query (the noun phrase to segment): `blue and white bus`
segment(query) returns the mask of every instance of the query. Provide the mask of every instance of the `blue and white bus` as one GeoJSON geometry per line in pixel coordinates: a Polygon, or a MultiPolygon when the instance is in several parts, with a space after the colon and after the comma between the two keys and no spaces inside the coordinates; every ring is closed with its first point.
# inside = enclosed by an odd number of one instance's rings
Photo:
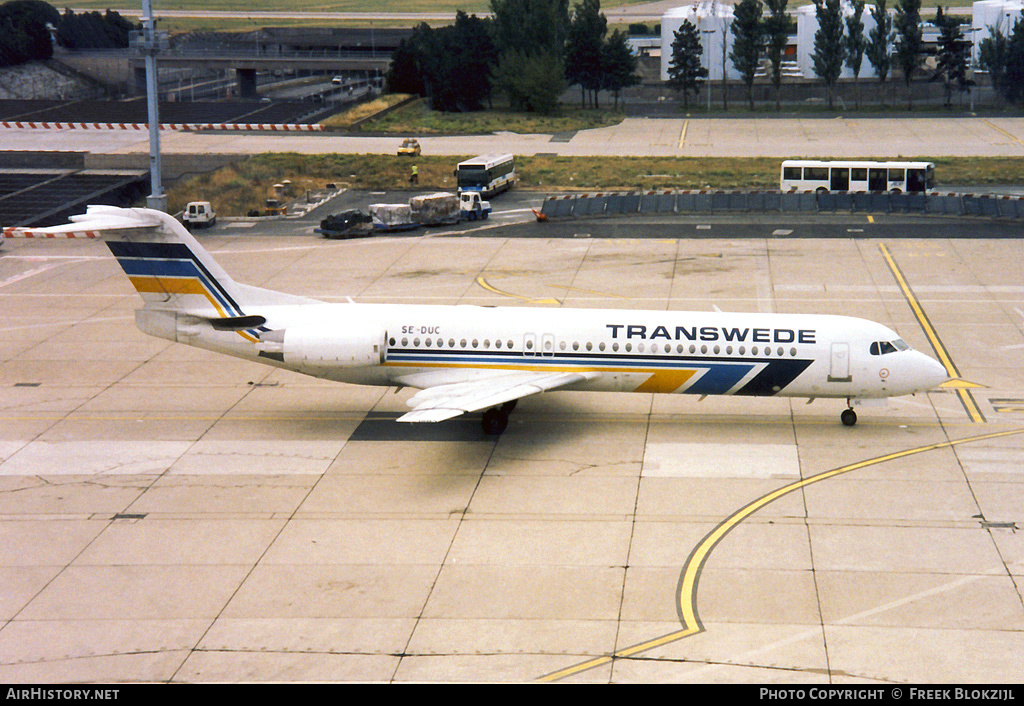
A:
{"type": "Polygon", "coordinates": [[[480,192],[483,199],[513,187],[516,178],[513,154],[486,154],[458,163],[456,170],[458,191],[475,191],[480,192]]]}

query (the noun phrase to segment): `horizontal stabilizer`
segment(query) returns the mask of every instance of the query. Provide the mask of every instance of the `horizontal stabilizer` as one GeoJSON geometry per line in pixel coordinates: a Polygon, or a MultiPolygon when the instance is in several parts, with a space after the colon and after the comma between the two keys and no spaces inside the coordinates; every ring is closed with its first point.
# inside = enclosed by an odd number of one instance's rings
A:
{"type": "Polygon", "coordinates": [[[90,205],[85,214],[72,216],[69,223],[56,226],[37,228],[7,228],[3,230],[4,237],[13,238],[100,238],[103,234],[118,231],[134,231],[156,229],[161,226],[161,220],[146,210],[90,205]]]}

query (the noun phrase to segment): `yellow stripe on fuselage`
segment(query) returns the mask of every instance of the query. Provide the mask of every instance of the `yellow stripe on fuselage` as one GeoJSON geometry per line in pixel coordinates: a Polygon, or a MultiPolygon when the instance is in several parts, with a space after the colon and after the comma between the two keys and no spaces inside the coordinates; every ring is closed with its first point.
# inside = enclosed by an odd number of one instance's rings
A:
{"type": "Polygon", "coordinates": [[[633,391],[637,392],[666,393],[672,393],[676,391],[691,379],[696,372],[695,370],[666,370],[656,372],[641,385],[633,391]]]}

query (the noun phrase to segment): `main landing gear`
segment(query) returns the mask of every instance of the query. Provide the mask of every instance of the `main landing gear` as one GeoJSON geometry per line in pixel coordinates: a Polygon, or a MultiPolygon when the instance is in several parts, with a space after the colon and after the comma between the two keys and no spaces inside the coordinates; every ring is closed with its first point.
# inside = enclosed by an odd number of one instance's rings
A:
{"type": "MultiPolygon", "coordinates": [[[[850,406],[841,413],[841,420],[843,424],[848,427],[854,426],[857,422],[857,413],[850,406]]],[[[847,400],[848,406],[851,401],[847,400]]]]}
{"type": "Polygon", "coordinates": [[[498,407],[492,408],[484,412],[482,419],[482,427],[485,434],[495,436],[502,434],[507,427],[509,419],[509,415],[517,404],[517,400],[511,400],[498,407]]]}

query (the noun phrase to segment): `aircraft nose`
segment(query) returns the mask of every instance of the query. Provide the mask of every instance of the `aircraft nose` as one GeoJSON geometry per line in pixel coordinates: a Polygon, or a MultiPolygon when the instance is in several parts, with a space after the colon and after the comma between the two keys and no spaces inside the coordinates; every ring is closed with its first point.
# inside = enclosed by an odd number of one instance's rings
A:
{"type": "Polygon", "coordinates": [[[947,381],[951,378],[945,367],[937,361],[922,353],[919,353],[920,359],[916,367],[919,371],[919,375],[920,389],[923,391],[930,390],[947,381]]]}

